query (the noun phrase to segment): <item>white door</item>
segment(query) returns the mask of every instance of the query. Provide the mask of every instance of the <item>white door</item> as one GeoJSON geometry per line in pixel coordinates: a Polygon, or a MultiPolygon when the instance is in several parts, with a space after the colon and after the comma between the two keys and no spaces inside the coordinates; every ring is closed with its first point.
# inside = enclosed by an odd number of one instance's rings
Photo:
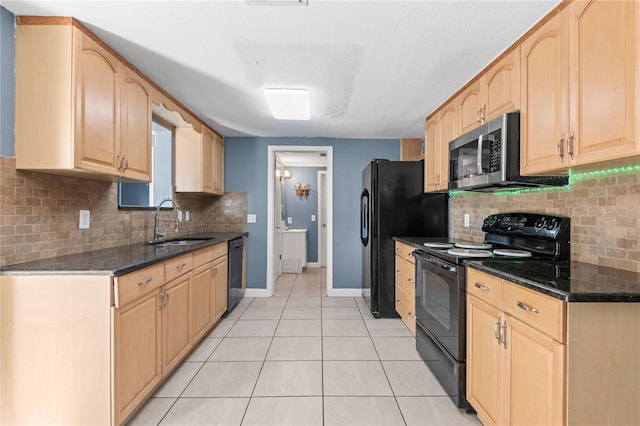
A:
{"type": "Polygon", "coordinates": [[[319,195],[318,199],[319,207],[318,205],[319,219],[318,224],[319,228],[318,232],[319,238],[319,246],[318,250],[320,265],[322,268],[327,266],[326,260],[327,258],[327,225],[326,227],[327,219],[327,191],[326,184],[327,172],[325,171],[318,172],[319,182],[319,195]]]}

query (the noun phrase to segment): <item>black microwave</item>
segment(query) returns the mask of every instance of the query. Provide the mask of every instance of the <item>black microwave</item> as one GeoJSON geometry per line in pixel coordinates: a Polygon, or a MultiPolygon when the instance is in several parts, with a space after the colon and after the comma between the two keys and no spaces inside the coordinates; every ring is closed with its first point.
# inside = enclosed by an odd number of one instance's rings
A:
{"type": "Polygon", "coordinates": [[[568,184],[568,176],[520,176],[520,112],[504,114],[453,140],[449,144],[449,180],[448,189],[453,190],[468,190],[489,192],[512,188],[520,188],[544,186],[559,186],[568,184]]]}

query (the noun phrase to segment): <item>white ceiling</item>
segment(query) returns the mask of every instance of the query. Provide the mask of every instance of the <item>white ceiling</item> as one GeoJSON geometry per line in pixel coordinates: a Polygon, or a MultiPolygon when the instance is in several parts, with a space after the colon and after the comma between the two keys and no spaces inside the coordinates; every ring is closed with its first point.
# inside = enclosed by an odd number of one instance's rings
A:
{"type": "Polygon", "coordinates": [[[275,136],[353,138],[384,138],[423,137],[424,118],[492,60],[557,4],[559,0],[535,1],[363,1],[308,0],[308,6],[250,6],[242,0],[216,1],[12,1],[0,0],[0,4],[17,15],[74,16],[133,64],[225,136],[275,136]],[[283,121],[273,119],[264,99],[263,89],[276,87],[309,88],[312,119],[308,121],[283,121]]]}

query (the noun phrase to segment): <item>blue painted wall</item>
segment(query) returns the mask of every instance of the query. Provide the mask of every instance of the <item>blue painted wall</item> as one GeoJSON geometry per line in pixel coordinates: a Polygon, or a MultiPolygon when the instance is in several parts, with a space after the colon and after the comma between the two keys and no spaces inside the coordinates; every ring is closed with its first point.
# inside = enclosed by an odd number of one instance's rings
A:
{"type": "Polygon", "coordinates": [[[14,109],[15,87],[15,23],[14,15],[5,8],[0,6],[0,155],[7,157],[15,157],[14,132],[14,109]]]}
{"type": "MultiPolygon", "coordinates": [[[[256,214],[257,220],[255,224],[248,224],[247,288],[266,288],[267,224],[267,157],[269,145],[333,146],[333,264],[334,268],[333,283],[334,288],[359,288],[361,284],[361,244],[359,238],[359,198],[362,187],[362,171],[368,162],[375,158],[385,158],[391,160],[399,160],[400,148],[400,139],[354,139],[229,137],[225,139],[225,190],[246,192],[248,213],[256,214]]],[[[292,181],[297,182],[295,176],[292,181]]]]}
{"type": "Polygon", "coordinates": [[[307,262],[318,262],[318,202],[319,202],[317,181],[318,179],[318,171],[323,170],[327,168],[307,167],[285,167],[285,169],[291,173],[291,178],[284,180],[282,199],[285,221],[291,216],[292,222],[286,226],[290,228],[303,229],[307,229],[307,262]],[[296,183],[309,184],[309,196],[297,196],[295,187],[296,183]],[[311,215],[315,215],[316,221],[311,220],[311,215]]]}

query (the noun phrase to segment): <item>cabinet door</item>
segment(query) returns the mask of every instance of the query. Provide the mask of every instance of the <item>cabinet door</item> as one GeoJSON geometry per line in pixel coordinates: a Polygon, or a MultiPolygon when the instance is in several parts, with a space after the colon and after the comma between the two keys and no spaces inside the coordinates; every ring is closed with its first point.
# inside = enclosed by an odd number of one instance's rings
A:
{"type": "Polygon", "coordinates": [[[114,339],[113,343],[114,359],[114,396],[115,424],[118,424],[134,410],[160,381],[162,376],[161,359],[161,319],[159,291],[156,290],[135,302],[114,310],[114,339]]]}
{"type": "Polygon", "coordinates": [[[122,120],[121,124],[122,134],[120,145],[120,172],[127,178],[145,181],[151,181],[151,123],[152,117],[150,89],[146,82],[135,73],[127,68],[122,66],[122,120]]]}
{"type": "Polygon", "coordinates": [[[191,348],[190,319],[190,314],[189,310],[190,302],[190,280],[191,274],[186,274],[177,278],[164,286],[161,295],[163,308],[162,309],[162,373],[164,378],[178,364],[182,357],[191,348]]]}
{"type": "Polygon", "coordinates": [[[208,330],[213,317],[212,313],[211,296],[213,290],[212,281],[212,271],[211,264],[208,263],[198,268],[193,271],[192,292],[193,337],[193,341],[199,340],[208,330]]]}
{"type": "Polygon", "coordinates": [[[568,137],[569,94],[568,33],[568,22],[566,8],[542,26],[521,44],[521,174],[545,174],[568,166],[565,144],[568,137]]]}
{"type": "Polygon", "coordinates": [[[629,156],[638,153],[638,95],[640,34],[639,29],[640,22],[639,3],[635,1],[583,1],[572,3],[569,7],[569,47],[572,67],[576,70],[571,79],[571,115],[570,132],[574,133],[572,150],[576,165],[586,164],[629,156]]]}
{"type": "Polygon", "coordinates": [[[117,60],[92,39],[76,30],[73,35],[78,37],[76,56],[76,106],[75,127],[76,131],[75,142],[75,167],[97,171],[110,175],[117,175],[120,132],[120,90],[118,70],[120,65],[117,60]]]}
{"type": "Polygon", "coordinates": [[[481,80],[482,100],[481,110],[482,118],[487,121],[499,116],[504,113],[515,111],[520,109],[520,48],[519,46],[486,71],[481,80]]]}
{"type": "Polygon", "coordinates": [[[203,174],[202,178],[203,186],[203,191],[209,193],[214,193],[214,156],[215,146],[214,135],[207,129],[203,127],[203,174]]]}
{"type": "Polygon", "coordinates": [[[444,191],[448,190],[449,164],[449,143],[458,136],[457,127],[457,119],[458,115],[457,102],[454,100],[444,107],[439,114],[439,127],[438,144],[439,152],[438,156],[439,166],[439,189],[444,191]]]}
{"type": "Polygon", "coordinates": [[[506,319],[508,323],[506,339],[507,343],[506,354],[507,359],[505,368],[508,372],[509,382],[508,409],[508,424],[565,425],[565,346],[514,318],[507,315],[506,319]]]}
{"type": "Polygon", "coordinates": [[[437,184],[439,177],[438,171],[439,165],[439,154],[437,146],[439,142],[438,135],[438,131],[439,121],[437,115],[427,121],[425,125],[425,152],[424,175],[424,191],[427,192],[435,191],[439,188],[437,184]]]}
{"type": "Polygon", "coordinates": [[[504,396],[504,378],[505,373],[502,362],[504,350],[496,336],[502,314],[500,310],[468,294],[467,309],[467,399],[478,412],[478,416],[485,425],[505,424],[503,417],[504,396]]]}
{"type": "Polygon", "coordinates": [[[459,104],[459,122],[460,134],[463,134],[479,126],[482,122],[480,114],[482,106],[481,99],[480,82],[477,80],[473,83],[458,96],[459,104]]]}
{"type": "Polygon", "coordinates": [[[224,141],[219,135],[214,135],[214,149],[213,156],[214,160],[213,165],[213,192],[218,195],[224,195],[224,141]]]}
{"type": "Polygon", "coordinates": [[[213,278],[214,282],[213,301],[213,322],[218,319],[226,312],[227,308],[228,278],[228,258],[226,255],[213,261],[213,278]]]}

